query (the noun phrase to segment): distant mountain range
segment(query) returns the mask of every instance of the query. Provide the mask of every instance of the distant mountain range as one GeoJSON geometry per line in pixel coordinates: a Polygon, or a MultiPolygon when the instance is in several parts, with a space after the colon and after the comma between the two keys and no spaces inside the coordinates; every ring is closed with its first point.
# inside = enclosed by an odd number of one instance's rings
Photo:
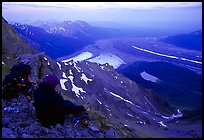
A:
{"type": "Polygon", "coordinates": [[[39,51],[44,52],[47,54],[49,54],[53,59],[63,56],[68,55],[76,51],[81,49],[84,46],[90,43],[91,43],[90,40],[85,39],[81,39],[71,36],[62,36],[58,34],[54,34],[46,32],[45,30],[41,28],[28,25],[15,23],[13,26],[19,34],[20,34],[31,44],[37,44],[32,47],[36,48],[39,51]]]}
{"type": "Polygon", "coordinates": [[[12,25],[20,35],[26,39],[29,43],[31,45],[36,49],[40,51],[44,52],[50,56],[54,59],[75,53],[77,51],[82,49],[87,45],[92,43],[96,40],[100,39],[129,36],[130,37],[135,35],[137,33],[124,30],[117,29],[113,29],[101,27],[95,27],[90,25],[83,21],[79,20],[74,22],[70,21],[58,22],[46,22],[40,21],[35,25],[37,26],[33,26],[26,24],[13,23],[12,25]]]}
{"type": "Polygon", "coordinates": [[[192,33],[183,34],[172,36],[167,37],[160,40],[161,41],[165,42],[166,43],[172,44],[182,48],[193,50],[202,51],[202,30],[197,30],[199,31],[190,32],[192,33]]]}

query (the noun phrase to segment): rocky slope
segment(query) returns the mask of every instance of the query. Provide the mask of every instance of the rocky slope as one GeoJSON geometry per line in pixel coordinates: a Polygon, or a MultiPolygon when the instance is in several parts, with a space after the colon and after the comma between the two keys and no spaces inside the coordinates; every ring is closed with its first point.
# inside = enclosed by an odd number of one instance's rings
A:
{"type": "Polygon", "coordinates": [[[9,25],[7,21],[3,18],[2,19],[2,80],[4,79],[5,75],[9,70],[11,67],[15,62],[15,58],[19,56],[20,55],[28,53],[32,54],[36,52],[33,48],[28,45],[26,41],[19,36],[15,29],[13,29],[11,25],[9,25]]]}
{"type": "MultiPolygon", "coordinates": [[[[60,84],[55,88],[65,100],[69,100],[79,105],[87,104],[91,109],[88,113],[90,117],[90,122],[89,127],[84,128],[80,124],[76,125],[72,118],[68,116],[63,126],[57,125],[50,128],[42,127],[35,116],[35,109],[33,106],[33,101],[28,101],[22,94],[18,99],[14,99],[10,102],[2,101],[2,137],[8,137],[27,138],[31,137],[36,138],[44,137],[51,138],[66,138],[70,137],[75,138],[113,138],[156,137],[201,137],[201,128],[196,126],[184,129],[186,120],[182,120],[183,111],[175,108],[169,108],[168,104],[162,100],[153,93],[145,89],[141,89],[136,83],[117,73],[112,66],[105,64],[100,64],[83,61],[84,62],[75,62],[71,61],[67,62],[54,61],[50,57],[40,53],[31,54],[25,52],[20,54],[16,57],[12,57],[12,61],[17,63],[22,62],[31,65],[31,79],[39,85],[45,75],[52,73],[56,74],[60,80],[60,84]]],[[[10,71],[3,71],[4,75],[8,74],[10,71]]],[[[6,62],[4,57],[2,61],[6,62]]]]}

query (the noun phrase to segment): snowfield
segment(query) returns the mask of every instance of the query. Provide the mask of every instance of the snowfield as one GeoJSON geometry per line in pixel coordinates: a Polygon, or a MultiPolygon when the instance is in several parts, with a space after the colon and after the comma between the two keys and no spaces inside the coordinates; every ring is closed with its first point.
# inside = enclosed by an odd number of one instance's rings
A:
{"type": "Polygon", "coordinates": [[[72,60],[76,62],[77,61],[82,61],[90,58],[93,57],[93,54],[89,52],[84,52],[74,57],[69,59],[63,60],[60,62],[68,62],[72,60]]]}
{"type": "Polygon", "coordinates": [[[100,64],[104,64],[107,63],[112,66],[113,66],[115,70],[117,68],[121,65],[126,63],[120,58],[110,53],[104,53],[94,58],[87,60],[90,62],[95,62],[100,64]]]}
{"type": "Polygon", "coordinates": [[[123,60],[117,56],[110,53],[103,53],[98,56],[97,56],[93,58],[91,57],[95,56],[91,53],[89,52],[84,52],[72,58],[67,59],[60,61],[65,63],[70,61],[73,60],[74,62],[87,60],[87,61],[91,62],[95,62],[100,64],[104,64],[107,63],[112,66],[113,66],[115,70],[117,68],[121,65],[126,63],[123,60]]]}
{"type": "Polygon", "coordinates": [[[149,74],[144,71],[141,73],[140,72],[141,77],[146,80],[149,81],[154,82],[158,82],[160,80],[158,78],[149,74]]]}

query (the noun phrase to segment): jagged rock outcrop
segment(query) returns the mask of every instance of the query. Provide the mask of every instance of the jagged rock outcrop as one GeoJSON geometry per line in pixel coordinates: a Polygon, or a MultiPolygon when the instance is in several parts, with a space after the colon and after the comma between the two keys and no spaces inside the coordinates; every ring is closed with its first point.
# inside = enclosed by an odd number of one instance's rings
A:
{"type": "Polygon", "coordinates": [[[21,38],[15,30],[16,29],[13,29],[12,25],[9,25],[7,21],[2,17],[2,80],[4,79],[5,75],[6,74],[8,73],[12,65],[16,63],[15,60],[19,55],[26,54],[28,53],[33,54],[37,52],[31,47],[27,44],[25,40],[21,38]]]}

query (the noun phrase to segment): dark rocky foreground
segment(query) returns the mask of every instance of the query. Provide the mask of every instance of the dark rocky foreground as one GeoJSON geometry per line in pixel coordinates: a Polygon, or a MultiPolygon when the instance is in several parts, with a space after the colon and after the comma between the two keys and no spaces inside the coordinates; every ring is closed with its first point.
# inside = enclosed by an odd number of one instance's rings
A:
{"type": "MultiPolygon", "coordinates": [[[[90,124],[88,127],[84,127],[81,123],[76,124],[71,116],[68,116],[63,126],[59,124],[55,126],[51,126],[50,128],[43,127],[38,121],[35,115],[35,109],[32,103],[32,100],[31,102],[23,95],[19,95],[21,96],[17,99],[12,99],[11,102],[3,101],[2,99],[2,138],[120,138],[121,136],[118,135],[114,128],[110,127],[107,126],[107,129],[104,129],[100,122],[95,119],[97,116],[92,116],[91,121],[90,119],[90,124]]],[[[124,136],[123,137],[128,137],[128,135],[124,136]]]]}

